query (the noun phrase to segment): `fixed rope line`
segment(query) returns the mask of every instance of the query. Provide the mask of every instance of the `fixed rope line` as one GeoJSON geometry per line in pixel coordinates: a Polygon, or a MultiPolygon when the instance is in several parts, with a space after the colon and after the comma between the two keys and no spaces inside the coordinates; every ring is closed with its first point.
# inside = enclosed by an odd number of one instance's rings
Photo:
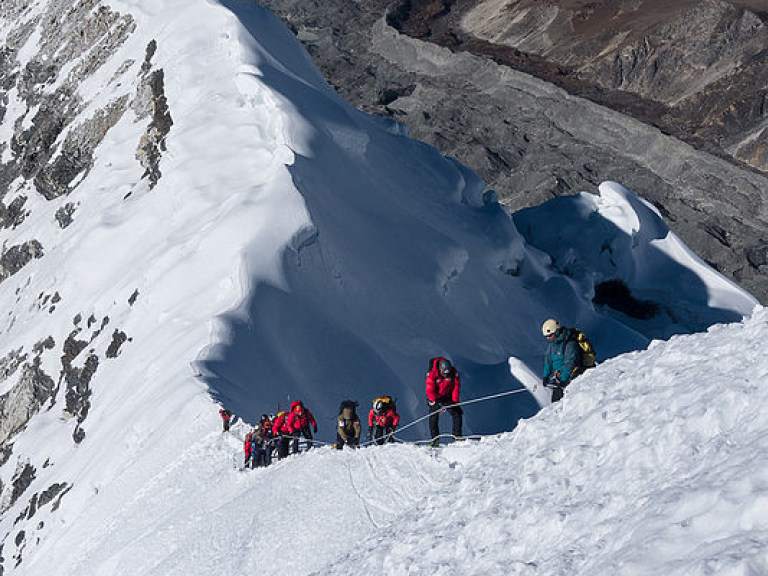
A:
{"type": "MultiPolygon", "coordinates": [[[[525,388],[520,389],[513,390],[495,394],[473,399],[458,403],[445,407],[446,408],[454,406],[461,406],[493,399],[529,391],[525,388]]],[[[397,431],[400,432],[430,417],[433,414],[427,414],[402,427],[398,427],[397,431]]]]}
{"type": "MultiPolygon", "coordinates": [[[[469,400],[451,405],[452,406],[461,406],[493,399],[529,391],[525,388],[508,391],[469,400]]],[[[397,428],[397,432],[399,433],[408,428],[430,417],[433,414],[428,414],[415,420],[406,425],[397,428]]],[[[374,444],[377,441],[372,439],[360,444],[361,448],[362,447],[374,444]]],[[[397,438],[395,439],[402,443],[407,443],[397,438]]]]}
{"type": "MultiPolygon", "coordinates": [[[[451,407],[458,406],[462,406],[485,401],[501,397],[508,396],[528,391],[527,388],[522,388],[503,392],[472,399],[441,408],[441,410],[451,407]]],[[[412,426],[429,418],[434,413],[430,413],[396,429],[398,433],[412,426]]],[[[359,442],[358,446],[363,447],[375,444],[376,440],[372,439],[365,442],[359,442]]],[[[313,438],[313,444],[328,445],[332,445],[335,443],[321,441],[313,438]]],[[[413,444],[420,442],[426,442],[431,440],[414,441],[413,444]]],[[[396,438],[397,441],[403,443],[411,443],[400,440],[396,438]]],[[[306,440],[302,436],[301,440],[306,440]]]]}

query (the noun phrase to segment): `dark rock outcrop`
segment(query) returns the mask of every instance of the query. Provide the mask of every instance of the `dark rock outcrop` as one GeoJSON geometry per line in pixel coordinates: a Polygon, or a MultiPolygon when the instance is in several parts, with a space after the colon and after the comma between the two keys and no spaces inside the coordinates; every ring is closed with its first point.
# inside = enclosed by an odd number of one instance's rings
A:
{"type": "Polygon", "coordinates": [[[130,340],[124,332],[115,329],[112,336],[112,340],[105,353],[106,358],[115,358],[119,355],[121,346],[127,341],[130,340]]]}
{"type": "Polygon", "coordinates": [[[38,412],[53,395],[55,391],[55,384],[52,378],[42,370],[39,356],[35,356],[31,363],[25,363],[22,367],[22,372],[18,382],[10,391],[0,397],[0,443],[3,443],[25,426],[31,417],[38,412]]]}
{"type": "Polygon", "coordinates": [[[156,50],[156,44],[154,40],[147,46],[144,64],[142,64],[142,77],[137,96],[133,104],[134,110],[139,118],[151,118],[146,130],[142,137],[136,152],[136,158],[145,169],[144,177],[148,178],[150,189],[156,185],[161,175],[159,165],[161,156],[165,149],[165,139],[173,123],[168,107],[164,89],[164,73],[162,69],[153,70],[151,60],[156,50]]]}
{"type": "Polygon", "coordinates": [[[0,257],[0,282],[15,274],[33,259],[41,258],[43,255],[43,246],[36,240],[31,240],[22,244],[13,246],[6,250],[4,248],[0,257]]]}
{"type": "Polygon", "coordinates": [[[4,509],[8,509],[13,505],[32,483],[36,476],[36,469],[30,462],[24,462],[19,464],[11,482],[11,492],[8,503],[4,505],[4,509]]]}
{"type": "Polygon", "coordinates": [[[91,405],[90,400],[91,393],[90,382],[99,364],[99,357],[92,351],[88,353],[82,366],[75,366],[74,361],[87,346],[88,342],[76,339],[79,329],[72,332],[65,342],[64,347],[64,353],[61,358],[62,370],[61,375],[66,386],[65,399],[65,407],[64,414],[69,417],[75,417],[77,422],[73,435],[74,442],[79,443],[85,438],[85,432],[82,425],[87,416],[91,405]]]}
{"type": "Polygon", "coordinates": [[[27,197],[22,195],[15,198],[6,206],[4,203],[0,202],[0,228],[15,228],[21,224],[29,213],[24,210],[24,205],[27,201],[27,197]]]}
{"type": "MultiPolygon", "coordinates": [[[[11,182],[18,176],[33,181],[37,191],[49,200],[67,194],[75,180],[82,177],[91,168],[93,152],[104,136],[127,109],[127,97],[118,97],[84,121],[77,119],[87,105],[77,94],[77,83],[91,75],[105,63],[133,30],[134,24],[129,16],[121,16],[95,0],[87,0],[76,4],[60,1],[50,2],[45,12],[11,29],[0,60],[0,84],[7,90],[15,86],[19,98],[34,115],[25,122],[25,116],[14,120],[14,133],[10,144],[11,160],[0,165],[0,198],[5,195],[11,182]],[[38,53],[22,67],[16,60],[19,49],[27,42],[39,26],[41,32],[38,53]],[[66,78],[55,90],[44,90],[59,81],[66,66],[71,66],[66,78]]],[[[23,10],[23,5],[8,4],[10,15],[23,10]]]]}

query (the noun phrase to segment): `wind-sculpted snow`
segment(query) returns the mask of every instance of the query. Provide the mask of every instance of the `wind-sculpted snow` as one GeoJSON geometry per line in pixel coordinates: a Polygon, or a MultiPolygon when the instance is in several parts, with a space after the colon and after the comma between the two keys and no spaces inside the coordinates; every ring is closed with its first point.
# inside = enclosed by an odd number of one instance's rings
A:
{"type": "MultiPolygon", "coordinates": [[[[466,406],[466,432],[506,433],[540,408],[509,369],[509,358],[538,373],[544,344],[538,328],[548,315],[587,329],[602,360],[647,346],[650,328],[594,301],[595,281],[608,280],[611,269],[593,258],[594,243],[605,241],[614,252],[618,279],[648,299],[654,285],[681,274],[697,289],[691,301],[668,299],[654,329],[684,333],[750,313],[755,300],[708,269],[673,240],[658,215],[616,183],[576,200],[597,232],[548,226],[550,218],[563,218],[559,205],[545,206],[523,235],[476,174],[406,135],[402,127],[364,115],[345,104],[322,79],[293,35],[274,17],[250,1],[212,2],[113,0],[109,13],[131,22],[130,32],[79,90],[85,98],[102,103],[115,93],[137,95],[140,105],[105,130],[88,167],[61,196],[30,193],[23,206],[30,214],[0,231],[5,246],[36,238],[44,250],[0,283],[0,305],[7,321],[0,327],[0,412],[24,417],[4,424],[0,458],[2,570],[10,574],[195,574],[291,571],[309,574],[354,561],[370,543],[396,537],[406,557],[415,553],[401,539],[411,531],[415,543],[434,502],[448,512],[451,494],[460,489],[465,504],[495,485],[478,481],[482,468],[514,475],[526,462],[501,458],[494,446],[514,458],[516,436],[451,448],[437,454],[406,445],[342,454],[323,448],[260,471],[240,471],[242,436],[258,416],[301,396],[318,418],[320,446],[333,442],[338,401],[357,398],[364,418],[371,399],[384,392],[395,396],[405,423],[425,415],[424,378],[428,357],[449,354],[461,371],[463,401],[517,389],[522,393],[466,406]],[[219,405],[235,412],[233,434],[220,434],[219,405]],[[563,245],[577,268],[559,266],[563,245]],[[623,224],[637,221],[643,234],[623,224]],[[470,473],[462,462],[479,463],[470,473]]],[[[549,446],[570,423],[554,420],[537,440],[549,446]]],[[[422,422],[403,431],[404,439],[424,438],[426,425],[422,422]]],[[[533,422],[557,419],[570,404],[569,400],[533,422]]],[[[41,39],[31,34],[21,53],[27,58],[41,39]]],[[[54,7],[39,0],[27,16],[54,7]]],[[[33,185],[22,177],[11,196],[33,185]]],[[[530,445],[523,454],[526,458],[543,449],[530,445]]],[[[599,368],[582,385],[598,382],[599,368]]],[[[14,118],[25,108],[14,99],[14,118]]]]}
{"type": "Polygon", "coordinates": [[[539,207],[523,210],[513,215],[516,226],[522,231],[528,243],[550,255],[553,267],[581,285],[583,293],[592,293],[594,303],[649,338],[665,338],[685,330],[703,330],[714,322],[738,321],[739,313],[728,313],[738,299],[746,310],[756,303],[751,295],[735,296],[733,283],[713,270],[687,248],[677,236],[670,231],[655,208],[616,183],[602,183],[599,195],[582,194],[575,196],[557,198],[539,207]]]}
{"type": "MultiPolygon", "coordinates": [[[[461,370],[465,397],[477,397],[521,386],[506,370],[510,354],[540,367],[540,323],[550,315],[581,326],[594,339],[600,359],[644,346],[650,337],[702,329],[714,322],[739,320],[757,301],[701,264],[691,253],[676,257],[668,247],[679,243],[655,210],[618,184],[603,185],[599,197],[585,194],[570,205],[551,203],[530,211],[521,232],[476,175],[429,147],[405,137],[395,126],[356,112],[331,91],[285,29],[237,2],[227,4],[241,19],[244,66],[275,100],[286,145],[296,153],[287,169],[306,207],[309,222],[281,254],[279,282],[260,277],[260,271],[250,268],[250,289],[237,311],[224,317],[225,330],[196,364],[218,400],[253,422],[261,412],[275,412],[300,397],[321,417],[332,418],[340,401],[350,396],[365,405],[382,392],[395,396],[403,413],[414,418],[424,411],[423,381],[429,357],[450,356],[461,370]],[[623,281],[632,288],[648,288],[637,278],[653,280],[681,277],[690,293],[674,297],[679,285],[670,283],[669,293],[654,294],[660,311],[643,324],[608,307],[596,310],[592,301],[598,281],[623,281]],[[612,222],[619,211],[643,229],[638,230],[612,222]],[[608,245],[618,265],[592,255],[608,245]],[[535,237],[547,239],[533,249],[524,240],[535,237]],[[579,268],[561,264],[560,250],[579,268]],[[713,302],[709,295],[715,287],[725,295],[713,302]]],[[[527,404],[485,405],[465,421],[472,432],[492,432],[507,429],[508,423],[535,413],[538,405],[529,398],[527,404]]],[[[413,439],[426,432],[425,425],[408,432],[413,439]]],[[[260,246],[247,260],[262,262],[260,246]]]]}

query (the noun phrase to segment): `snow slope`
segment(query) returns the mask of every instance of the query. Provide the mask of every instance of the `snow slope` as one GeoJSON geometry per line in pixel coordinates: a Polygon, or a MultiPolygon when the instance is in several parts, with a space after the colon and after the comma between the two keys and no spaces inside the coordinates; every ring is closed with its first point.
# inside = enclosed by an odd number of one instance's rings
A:
{"type": "Polygon", "coordinates": [[[441,488],[428,495],[418,508],[397,521],[398,530],[378,535],[367,547],[323,573],[340,574],[367,573],[383,565],[387,574],[666,574],[768,574],[768,422],[763,411],[768,394],[764,384],[768,369],[761,343],[768,333],[768,313],[762,308],[747,323],[713,327],[704,335],[674,337],[668,342],[654,342],[650,349],[611,360],[577,381],[561,403],[520,424],[513,433],[486,440],[479,445],[446,448],[439,458],[449,471],[441,488]]]}
{"type": "MultiPolygon", "coordinates": [[[[165,70],[165,91],[174,121],[160,164],[163,176],[151,190],[134,155],[143,127],[128,115],[109,131],[90,170],[67,197],[46,203],[22,178],[12,184],[13,194],[29,194],[30,216],[17,228],[0,230],[4,243],[40,239],[46,253],[0,284],[0,306],[9,312],[0,333],[4,350],[34,350],[49,336],[57,347],[41,348],[39,369],[59,379],[54,398],[4,447],[0,527],[4,571],[23,574],[201,574],[289,569],[297,573],[357,573],[365,555],[382,558],[393,572],[432,537],[420,518],[431,517],[439,533],[456,534],[469,521],[446,504],[466,481],[465,508],[508,519],[475,474],[496,469],[502,485],[517,485],[500,471],[548,465],[539,452],[569,436],[568,423],[558,424],[571,400],[537,416],[512,434],[432,453],[409,445],[337,454],[324,447],[266,470],[240,471],[240,441],[248,423],[300,396],[319,418],[321,443],[333,441],[333,418],[340,399],[357,398],[363,410],[378,393],[393,394],[406,423],[424,415],[423,381],[428,357],[449,354],[462,372],[463,400],[523,388],[509,364],[538,372],[544,346],[538,327],[548,315],[586,328],[602,360],[645,347],[653,335],[695,331],[751,313],[756,300],[703,265],[678,242],[654,211],[618,184],[604,184],[597,195],[583,194],[574,206],[543,206],[540,219],[530,212],[523,234],[475,174],[408,137],[400,126],[363,115],[342,102],[320,76],[297,41],[279,21],[251,2],[109,1],[111,8],[132,14],[136,29],[111,60],[80,88],[94,105],[136,88],[111,81],[126,63],[140,69],[149,40],[158,43],[153,62],[165,70]],[[595,281],[622,277],[630,287],[664,295],[665,313],[648,323],[593,305],[595,281]],[[69,358],[80,375],[99,357],[88,391],[88,408],[75,419],[65,411],[62,364],[74,339],[84,346],[69,358]],[[580,211],[595,227],[552,230],[547,219],[580,211]],[[682,274],[697,286],[694,297],[677,299],[666,283],[682,274]],[[64,200],[78,204],[73,223],[64,229],[51,223],[64,200]],[[232,435],[220,435],[219,403],[240,416],[232,435]],[[591,258],[595,245],[609,246],[616,257],[608,263],[591,258]],[[117,355],[107,355],[115,330],[128,336],[117,355]],[[540,425],[540,433],[522,454],[515,446],[540,425]],[[559,247],[565,245],[573,269],[561,266],[559,247]]],[[[533,417],[540,407],[533,395],[524,393],[467,407],[466,431],[490,434],[513,430],[519,419],[533,417]]],[[[411,561],[424,574],[468,566],[446,552],[411,561]]],[[[620,378],[615,360],[578,385],[608,391],[620,378]]],[[[540,521],[551,516],[538,491],[520,504],[540,521]]],[[[29,120],[30,112],[10,103],[4,123],[29,120]]],[[[2,395],[18,384],[23,375],[13,372],[0,383],[2,395]]],[[[51,6],[40,0],[24,9],[29,20],[51,6]]],[[[33,34],[18,58],[31,59],[40,36],[33,34]]],[[[425,423],[404,432],[406,441],[425,437],[425,423]]],[[[615,395],[593,391],[585,396],[609,404],[615,395]]],[[[479,553],[468,553],[466,562],[480,563],[479,553]]],[[[640,359],[631,370],[650,367],[640,359]]],[[[590,554],[600,545],[588,540],[590,554]]]]}
{"type": "Polygon", "coordinates": [[[654,342],[650,349],[610,360],[578,380],[562,402],[519,424],[514,432],[448,446],[438,450],[406,444],[338,451],[323,447],[283,461],[267,469],[239,470],[241,428],[229,434],[210,432],[158,467],[152,480],[113,511],[94,504],[108,496],[100,491],[78,520],[42,544],[26,568],[29,574],[203,574],[220,573],[364,574],[374,572],[393,575],[546,574],[622,575],[763,574],[768,572],[768,423],[764,411],[768,365],[761,345],[768,336],[768,312],[762,308],[744,323],[715,326],[706,333],[654,342]]]}

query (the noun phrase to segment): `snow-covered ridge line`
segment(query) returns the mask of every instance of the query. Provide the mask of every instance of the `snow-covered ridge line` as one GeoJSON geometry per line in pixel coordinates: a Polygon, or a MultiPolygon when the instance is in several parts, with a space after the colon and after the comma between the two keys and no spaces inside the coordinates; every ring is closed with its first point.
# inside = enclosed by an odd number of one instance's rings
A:
{"type": "MultiPolygon", "coordinates": [[[[2,419],[3,449],[1,483],[6,569],[19,565],[53,527],[40,518],[52,513],[66,523],[61,501],[69,501],[70,512],[86,504],[99,487],[120,478],[119,501],[155,472],[140,465],[155,426],[173,417],[191,423],[203,413],[216,425],[211,400],[190,367],[211,340],[215,316],[238,305],[253,278],[243,273],[245,247],[254,243],[276,255],[261,264],[262,277],[279,278],[278,253],[305,221],[301,200],[294,194],[295,218],[272,218],[279,206],[291,210],[290,180],[283,166],[292,156],[282,143],[279,111],[264,89],[238,81],[242,66],[238,20],[218,5],[164,6],[165,15],[125,11],[125,5],[66,8],[56,24],[73,33],[54,34],[48,27],[57,6],[40,1],[26,7],[21,53],[29,62],[15,62],[20,69],[31,69],[30,63],[51,60],[49,44],[58,38],[65,47],[82,29],[87,39],[89,22],[130,22],[117,43],[105,32],[96,41],[103,61],[78,75],[76,65],[63,65],[71,90],[90,99],[65,109],[74,111],[50,149],[51,163],[60,162],[74,128],[87,131],[94,157],[61,198],[46,193],[25,163],[34,156],[18,152],[20,125],[33,142],[50,128],[41,118],[51,107],[26,108],[41,111],[32,123],[12,114],[26,109],[22,100],[11,102],[2,129],[15,127],[13,150],[4,141],[7,171],[20,170],[10,189],[25,211],[2,234],[12,242],[31,236],[42,248],[33,259],[17,264],[3,282],[0,297],[9,317],[4,329],[2,419]],[[86,118],[119,91],[120,111],[103,130],[90,129],[86,118]],[[207,46],[212,59],[194,60],[193,55],[207,46]],[[198,25],[201,21],[226,32],[219,36],[198,25]],[[178,15],[179,34],[164,26],[178,15]],[[144,165],[142,152],[151,148],[152,165],[144,165]],[[194,67],[174,65],[193,57],[194,67]],[[91,466],[107,458],[112,465],[91,466]],[[123,439],[116,453],[112,441],[123,439]],[[139,469],[131,480],[125,471],[139,469]]],[[[197,433],[192,428],[185,434],[154,442],[151,459],[176,452],[197,433]]],[[[39,98],[60,98],[64,77],[53,74],[51,84],[38,87],[39,98]]]]}
{"type": "MultiPolygon", "coordinates": [[[[78,22],[100,23],[98,39],[112,39],[110,21],[127,35],[109,51],[85,50],[104,59],[78,87],[83,103],[58,138],[42,139],[45,123],[29,120],[47,107],[27,107],[18,86],[7,117],[16,140],[5,143],[3,162],[14,162],[14,177],[2,200],[26,198],[0,234],[11,247],[36,240],[43,249],[0,282],[0,304],[9,314],[2,328],[2,405],[22,403],[33,411],[5,410],[24,421],[6,429],[0,460],[2,569],[19,573],[209,573],[217,566],[233,571],[264,566],[264,547],[252,540],[264,511],[251,489],[274,498],[275,531],[263,543],[277,553],[296,543],[295,521],[282,512],[323,496],[314,478],[287,461],[274,468],[287,476],[273,484],[268,474],[239,474],[239,441],[220,434],[216,403],[223,403],[247,423],[291,398],[303,397],[319,420],[321,441],[333,441],[338,401],[352,397],[364,408],[376,394],[393,394],[405,419],[423,416],[426,359],[449,354],[461,372],[465,400],[522,386],[507,369],[510,355],[537,370],[543,345],[538,327],[548,315],[588,327],[602,359],[647,345],[649,334],[696,330],[750,312],[752,299],[742,291],[726,285],[718,311],[705,299],[711,285],[687,259],[649,258],[668,231],[654,212],[617,184],[610,204],[653,234],[627,234],[594,208],[599,199],[586,193],[567,207],[542,206],[543,219],[577,213],[595,226],[575,231],[530,223],[523,235],[476,174],[405,136],[401,127],[356,112],[333,94],[295,38],[276,18],[248,0],[217,3],[170,0],[78,4],[31,2],[1,23],[27,39],[14,48],[27,62],[12,62],[15,83],[47,47],[50,21],[59,9],[77,44],[78,22]],[[655,278],[667,279],[682,272],[698,286],[694,298],[663,299],[663,312],[638,322],[592,300],[596,281],[616,277],[635,290],[642,264],[654,264],[655,278]],[[110,127],[97,130],[87,168],[67,173],[66,192],[46,196],[28,162],[38,159],[51,171],[80,127],[118,101],[110,127]],[[19,133],[46,148],[47,160],[18,144],[19,133]],[[242,519],[242,531],[230,539],[230,514],[242,519]],[[567,247],[566,266],[550,243],[557,238],[567,247]],[[594,244],[613,256],[609,262],[593,258],[594,244]],[[300,479],[287,493],[290,475],[300,479]]],[[[362,491],[349,466],[375,482],[369,466],[383,468],[381,461],[317,450],[325,487],[347,474],[360,530],[381,527],[435,487],[446,463],[410,462],[423,493],[381,483],[392,495],[386,502],[353,498],[362,491]]],[[[473,405],[466,418],[467,432],[499,433],[539,410],[533,398],[522,393],[495,404],[473,405]]],[[[318,541],[335,541],[308,508],[318,539],[299,542],[297,570],[335,563],[344,552],[335,546],[317,555],[318,541]]],[[[41,97],[56,95],[66,81],[53,72],[37,89],[41,97]]],[[[671,292],[651,281],[644,296],[671,292]]],[[[60,70],[76,70],[77,56],[60,70]]]]}

